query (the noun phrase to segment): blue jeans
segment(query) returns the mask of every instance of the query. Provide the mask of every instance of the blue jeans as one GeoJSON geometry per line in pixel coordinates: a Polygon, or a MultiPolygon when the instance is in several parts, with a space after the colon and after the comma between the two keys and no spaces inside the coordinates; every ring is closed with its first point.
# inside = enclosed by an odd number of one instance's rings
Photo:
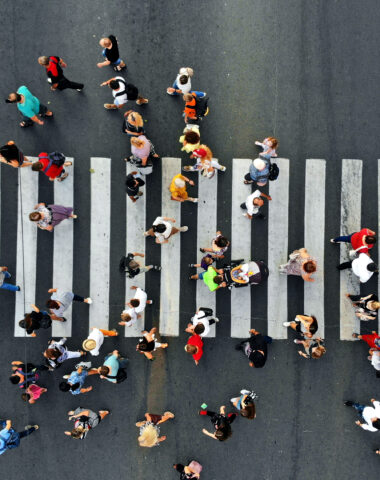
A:
{"type": "Polygon", "coordinates": [[[342,236],[337,237],[333,239],[335,243],[336,242],[342,242],[351,243],[351,238],[352,236],[355,232],[351,234],[350,235],[342,236]]]}
{"type": "MultiPolygon", "coordinates": [[[[203,98],[205,96],[205,92],[198,91],[194,91],[192,90],[188,93],[195,93],[199,98],[203,98]]],[[[176,80],[171,87],[175,89],[179,89],[179,88],[176,82],[176,80]]],[[[173,92],[172,95],[180,95],[179,93],[175,92],[173,92]]]]}
{"type": "Polygon", "coordinates": [[[352,405],[361,417],[362,417],[363,411],[365,407],[365,406],[358,403],[355,403],[352,405]]]}
{"type": "Polygon", "coordinates": [[[199,279],[203,280],[203,277],[206,272],[202,272],[198,274],[199,279]]]}
{"type": "MultiPolygon", "coordinates": [[[[4,282],[0,287],[0,289],[4,289],[10,291],[18,291],[19,289],[19,287],[18,286],[7,283],[4,282]]],[[[6,272],[3,272],[5,276],[5,279],[9,279],[11,276],[8,271],[4,271],[6,272]]]]}

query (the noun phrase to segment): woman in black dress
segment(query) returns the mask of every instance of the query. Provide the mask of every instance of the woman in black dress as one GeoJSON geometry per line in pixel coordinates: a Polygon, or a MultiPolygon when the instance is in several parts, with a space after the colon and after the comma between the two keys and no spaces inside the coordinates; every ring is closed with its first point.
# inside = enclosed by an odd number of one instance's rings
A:
{"type": "Polygon", "coordinates": [[[13,167],[14,168],[20,168],[30,166],[32,165],[32,162],[27,159],[24,155],[18,148],[13,141],[9,141],[7,144],[0,147],[0,161],[13,167]]]}
{"type": "Polygon", "coordinates": [[[359,320],[364,321],[375,320],[377,317],[378,311],[380,307],[380,303],[378,298],[376,294],[371,294],[365,297],[361,297],[360,295],[345,294],[351,300],[353,305],[355,309],[355,313],[359,320]]]}

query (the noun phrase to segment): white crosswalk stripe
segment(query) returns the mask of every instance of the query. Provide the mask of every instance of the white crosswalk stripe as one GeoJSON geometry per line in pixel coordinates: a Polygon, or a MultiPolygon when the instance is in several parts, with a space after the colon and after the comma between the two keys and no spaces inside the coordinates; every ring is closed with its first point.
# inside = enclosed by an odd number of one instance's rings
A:
{"type": "MultiPolygon", "coordinates": [[[[94,157],[91,161],[91,199],[90,292],[74,292],[92,298],[93,302],[89,309],[89,327],[111,328],[109,314],[111,182],[111,159],[94,157]]],[[[278,158],[276,162],[280,169],[279,179],[269,183],[269,193],[273,199],[268,204],[268,265],[269,269],[267,310],[269,335],[276,339],[287,339],[287,329],[281,324],[288,320],[287,277],[278,273],[278,266],[287,261],[289,250],[288,242],[289,216],[289,159],[278,158]]],[[[324,248],[333,248],[325,237],[326,160],[320,159],[306,159],[305,175],[304,245],[317,261],[318,270],[313,283],[304,283],[304,313],[316,315],[319,325],[318,336],[325,337],[324,286],[324,248]]],[[[22,291],[15,296],[14,336],[25,336],[25,330],[18,326],[19,321],[35,302],[37,253],[37,229],[35,224],[29,221],[28,215],[38,201],[38,175],[30,169],[19,169],[20,184],[18,204],[17,248],[15,283],[20,285],[22,291]]],[[[160,246],[162,271],[156,273],[160,286],[160,301],[159,328],[161,335],[176,336],[180,335],[180,294],[184,293],[180,283],[180,250],[182,233],[170,238],[169,243],[160,246]]],[[[252,160],[248,159],[232,159],[231,236],[231,258],[251,260],[251,228],[259,228],[259,220],[253,222],[244,217],[240,206],[251,191],[251,187],[243,185],[243,178],[252,160]]],[[[340,234],[345,235],[360,230],[361,224],[362,166],[362,160],[344,159],[342,163],[340,234]]],[[[199,262],[202,255],[199,251],[200,247],[208,246],[217,229],[217,201],[218,173],[211,179],[192,175],[198,186],[199,204],[191,205],[197,213],[197,232],[189,232],[197,237],[197,249],[191,261],[199,262]]],[[[51,235],[54,241],[52,287],[73,290],[74,221],[63,222],[51,235]]],[[[126,196],[126,253],[133,252],[146,253],[146,242],[154,242],[153,238],[144,239],[142,234],[146,228],[146,193],[143,187],[144,194],[135,204],[126,196]]],[[[360,293],[359,282],[349,269],[340,273],[340,340],[351,340],[352,331],[359,331],[360,325],[349,302],[345,296],[345,292],[360,293]]],[[[247,335],[255,313],[251,309],[251,288],[231,290],[231,337],[241,338],[247,335]]],[[[181,203],[171,200],[168,188],[173,177],[181,171],[181,158],[162,158],[162,186],[161,215],[176,219],[175,228],[186,224],[186,219],[181,219],[181,203]]],[[[62,183],[54,184],[54,204],[73,206],[74,168],[70,168],[70,176],[62,183]]],[[[198,281],[196,287],[196,307],[211,307],[216,315],[216,293],[210,293],[202,281],[198,281]]],[[[71,308],[65,312],[66,323],[53,322],[52,332],[53,336],[70,336],[72,332],[71,308]]],[[[126,280],[125,303],[134,296],[132,284],[145,289],[145,274],[126,280]]],[[[125,328],[125,337],[137,337],[145,327],[144,314],[134,325],[125,328]]],[[[341,244],[340,262],[348,261],[349,244],[341,244]]],[[[208,336],[213,337],[217,334],[214,325],[208,336]]],[[[150,263],[141,258],[142,264],[150,263]]]]}

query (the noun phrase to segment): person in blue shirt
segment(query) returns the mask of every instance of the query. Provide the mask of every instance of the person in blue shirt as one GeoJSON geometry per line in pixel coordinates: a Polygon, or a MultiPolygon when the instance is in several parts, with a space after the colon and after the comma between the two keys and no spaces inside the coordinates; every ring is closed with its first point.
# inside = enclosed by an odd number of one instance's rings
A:
{"type": "Polygon", "coordinates": [[[250,166],[249,173],[246,174],[244,178],[244,184],[250,184],[255,182],[258,186],[266,186],[270,172],[270,161],[262,157],[256,158],[250,166]]]}
{"type": "Polygon", "coordinates": [[[32,94],[26,86],[20,86],[17,92],[11,92],[6,100],[7,103],[16,103],[18,109],[22,115],[23,118],[19,125],[22,127],[26,127],[31,126],[36,123],[42,126],[45,122],[38,117],[49,117],[53,116],[53,112],[49,110],[46,106],[41,103],[38,98],[32,95],[32,94]]]}
{"type": "Polygon", "coordinates": [[[67,382],[61,382],[59,387],[62,392],[66,392],[70,391],[74,395],[78,395],[82,393],[86,393],[91,391],[93,387],[82,388],[88,375],[98,374],[97,369],[93,369],[87,370],[87,365],[82,363],[78,365],[76,370],[69,375],[65,375],[64,378],[67,378],[67,382]]]}
{"type": "Polygon", "coordinates": [[[2,428],[0,432],[0,455],[9,449],[18,447],[21,439],[29,435],[40,427],[37,425],[27,425],[23,432],[17,432],[12,428],[12,424],[11,420],[0,420],[0,427],[2,428]]]}
{"type": "Polygon", "coordinates": [[[105,379],[113,383],[117,383],[117,375],[119,368],[123,368],[126,366],[127,358],[121,358],[118,350],[114,350],[112,353],[106,356],[103,366],[99,367],[97,370],[100,376],[100,378],[105,379]]]}

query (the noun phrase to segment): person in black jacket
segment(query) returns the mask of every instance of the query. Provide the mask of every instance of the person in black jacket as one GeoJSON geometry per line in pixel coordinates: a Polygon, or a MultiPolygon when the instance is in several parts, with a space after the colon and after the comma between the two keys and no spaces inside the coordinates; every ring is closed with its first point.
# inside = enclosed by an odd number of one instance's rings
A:
{"type": "Polygon", "coordinates": [[[238,350],[243,350],[246,355],[250,361],[249,366],[255,368],[261,368],[265,365],[267,358],[267,344],[272,342],[272,338],[268,336],[264,336],[262,335],[254,329],[249,330],[251,337],[237,344],[235,348],[238,350]]]}
{"type": "Polygon", "coordinates": [[[105,61],[97,63],[97,67],[101,68],[105,66],[112,65],[115,71],[120,71],[126,67],[126,65],[119,55],[118,43],[116,37],[112,35],[107,36],[109,37],[104,37],[99,41],[99,45],[103,48],[102,54],[105,59],[105,61]]]}
{"type": "Polygon", "coordinates": [[[226,407],[221,405],[219,414],[212,411],[207,410],[203,410],[199,411],[199,415],[211,417],[211,421],[214,426],[216,432],[212,433],[203,428],[202,431],[205,435],[220,441],[224,441],[228,439],[232,434],[231,425],[237,416],[237,413],[230,413],[226,415],[226,407]]]}
{"type": "Polygon", "coordinates": [[[7,164],[15,168],[19,168],[31,166],[33,162],[29,161],[28,157],[25,157],[22,151],[16,146],[14,141],[10,141],[4,145],[0,147],[0,162],[7,164]]]}
{"type": "Polygon", "coordinates": [[[68,65],[63,61],[63,59],[57,56],[42,56],[38,58],[38,63],[46,69],[46,73],[48,78],[48,82],[51,83],[51,90],[63,90],[67,88],[71,89],[75,89],[78,91],[82,91],[84,87],[84,84],[70,81],[64,76],[62,68],[64,68],[68,65]]]}
{"type": "Polygon", "coordinates": [[[27,334],[35,338],[36,334],[35,331],[41,328],[46,329],[51,327],[52,320],[48,312],[44,311],[40,311],[36,305],[32,304],[31,307],[33,311],[26,314],[24,319],[19,321],[19,326],[25,329],[27,334]]]}

